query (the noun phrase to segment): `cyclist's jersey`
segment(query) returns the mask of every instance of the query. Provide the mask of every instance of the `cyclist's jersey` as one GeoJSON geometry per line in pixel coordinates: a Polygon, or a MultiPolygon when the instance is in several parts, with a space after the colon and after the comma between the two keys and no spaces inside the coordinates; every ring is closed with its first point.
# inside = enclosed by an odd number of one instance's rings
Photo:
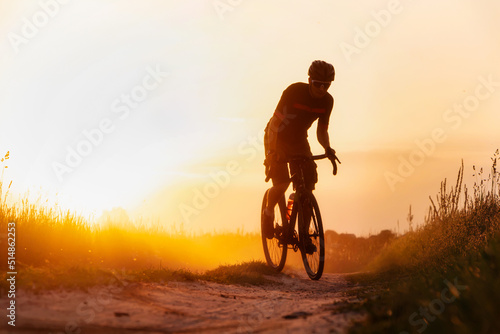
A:
{"type": "Polygon", "coordinates": [[[287,157],[303,155],[308,156],[312,156],[307,137],[307,131],[315,120],[319,119],[318,123],[322,126],[328,126],[330,116],[333,106],[333,97],[328,93],[324,96],[320,98],[313,98],[310,93],[308,84],[299,82],[291,85],[284,91],[278,104],[273,117],[277,117],[281,120],[280,125],[277,130],[277,149],[282,151],[287,157]]]}

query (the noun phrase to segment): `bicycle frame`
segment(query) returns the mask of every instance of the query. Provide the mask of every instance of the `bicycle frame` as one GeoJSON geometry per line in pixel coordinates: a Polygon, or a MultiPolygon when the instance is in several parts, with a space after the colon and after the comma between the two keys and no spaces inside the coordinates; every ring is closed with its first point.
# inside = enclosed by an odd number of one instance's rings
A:
{"type": "MultiPolygon", "coordinates": [[[[299,240],[295,228],[297,220],[297,216],[299,209],[299,204],[301,207],[304,202],[302,202],[308,199],[309,195],[312,195],[312,191],[307,189],[306,190],[303,167],[303,163],[309,159],[316,160],[322,159],[328,156],[325,154],[321,155],[317,155],[310,158],[304,157],[290,159],[288,163],[298,163],[298,173],[293,174],[290,178],[290,182],[292,182],[295,193],[294,198],[294,202],[290,219],[286,224],[285,229],[285,239],[287,244],[296,252],[299,246],[299,240]]],[[[300,225],[300,221],[298,228],[299,230],[304,227],[300,225]]],[[[316,219],[313,219],[314,224],[317,226],[316,219]]]]}
{"type": "MultiPolygon", "coordinates": [[[[290,248],[297,252],[300,248],[303,264],[310,279],[315,280],[320,279],[324,267],[325,255],[324,234],[322,220],[317,201],[311,190],[307,189],[304,174],[304,163],[310,159],[316,160],[328,157],[333,162],[335,176],[336,166],[335,161],[340,162],[336,156],[316,155],[318,156],[294,158],[287,162],[292,164],[296,163],[293,169],[294,173],[288,181],[293,183],[293,190],[295,194],[292,211],[288,219],[286,212],[287,208],[285,194],[283,194],[274,210],[276,218],[274,222],[274,236],[272,237],[261,235],[267,264],[279,272],[282,270],[285,264],[287,255],[287,250],[290,248]]],[[[268,189],[265,194],[262,203],[261,228],[264,232],[264,210],[267,204],[268,189]]]]}

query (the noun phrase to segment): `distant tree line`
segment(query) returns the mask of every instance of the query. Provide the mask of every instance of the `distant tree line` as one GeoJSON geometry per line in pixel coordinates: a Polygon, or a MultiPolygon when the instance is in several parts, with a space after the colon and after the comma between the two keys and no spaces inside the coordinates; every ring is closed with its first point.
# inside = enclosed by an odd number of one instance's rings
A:
{"type": "Polygon", "coordinates": [[[396,234],[389,230],[382,230],[379,234],[368,237],[357,237],[353,234],[341,234],[328,229],[325,233],[326,259],[325,262],[325,272],[331,272],[344,273],[362,271],[380,252],[397,238],[396,234]]]}

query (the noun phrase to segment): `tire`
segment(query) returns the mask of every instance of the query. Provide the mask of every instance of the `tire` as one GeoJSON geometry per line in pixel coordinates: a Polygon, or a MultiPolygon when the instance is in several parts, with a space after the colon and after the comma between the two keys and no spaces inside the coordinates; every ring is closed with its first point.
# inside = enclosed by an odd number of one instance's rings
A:
{"type": "Polygon", "coordinates": [[[274,237],[271,239],[267,239],[262,232],[263,228],[263,212],[267,202],[267,196],[268,192],[266,191],[263,199],[261,211],[261,235],[265,257],[267,264],[278,272],[282,270],[285,264],[287,253],[287,245],[284,241],[283,232],[284,234],[284,227],[287,223],[286,216],[286,207],[284,195],[279,201],[278,204],[275,208],[274,233],[274,237]]]}
{"type": "Polygon", "coordinates": [[[315,280],[319,280],[323,273],[325,257],[325,249],[324,234],[321,216],[317,202],[313,194],[308,194],[301,202],[298,215],[300,247],[303,263],[306,271],[310,279],[315,280]],[[309,229],[306,233],[302,227],[304,223],[304,210],[308,208],[311,210],[311,215],[309,229]],[[305,239],[310,237],[317,250],[312,254],[307,254],[305,250],[305,239]]]}

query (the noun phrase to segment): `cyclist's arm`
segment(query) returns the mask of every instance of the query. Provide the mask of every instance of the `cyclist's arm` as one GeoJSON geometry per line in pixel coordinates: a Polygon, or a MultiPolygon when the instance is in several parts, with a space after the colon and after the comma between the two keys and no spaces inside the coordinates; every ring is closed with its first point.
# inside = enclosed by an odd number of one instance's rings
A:
{"type": "Polygon", "coordinates": [[[333,107],[334,102],[332,97],[331,103],[328,109],[328,112],[324,114],[318,119],[317,132],[317,137],[318,141],[322,146],[325,150],[325,152],[329,151],[331,149],[328,128],[330,117],[333,107]]]}
{"type": "Polygon", "coordinates": [[[277,141],[278,133],[282,127],[282,123],[285,117],[285,113],[288,96],[289,88],[287,88],[282,94],[277,106],[268,126],[267,138],[268,142],[268,152],[265,152],[266,156],[271,152],[277,153],[277,141]]]}
{"type": "Polygon", "coordinates": [[[276,152],[277,135],[279,127],[280,127],[281,120],[274,114],[270,121],[268,128],[267,135],[268,148],[268,152],[265,152],[267,156],[270,152],[276,152]]]}
{"type": "Polygon", "coordinates": [[[325,122],[318,121],[317,132],[317,137],[318,141],[325,150],[326,151],[329,147],[330,149],[330,141],[328,131],[328,124],[323,123],[325,122]]]}

